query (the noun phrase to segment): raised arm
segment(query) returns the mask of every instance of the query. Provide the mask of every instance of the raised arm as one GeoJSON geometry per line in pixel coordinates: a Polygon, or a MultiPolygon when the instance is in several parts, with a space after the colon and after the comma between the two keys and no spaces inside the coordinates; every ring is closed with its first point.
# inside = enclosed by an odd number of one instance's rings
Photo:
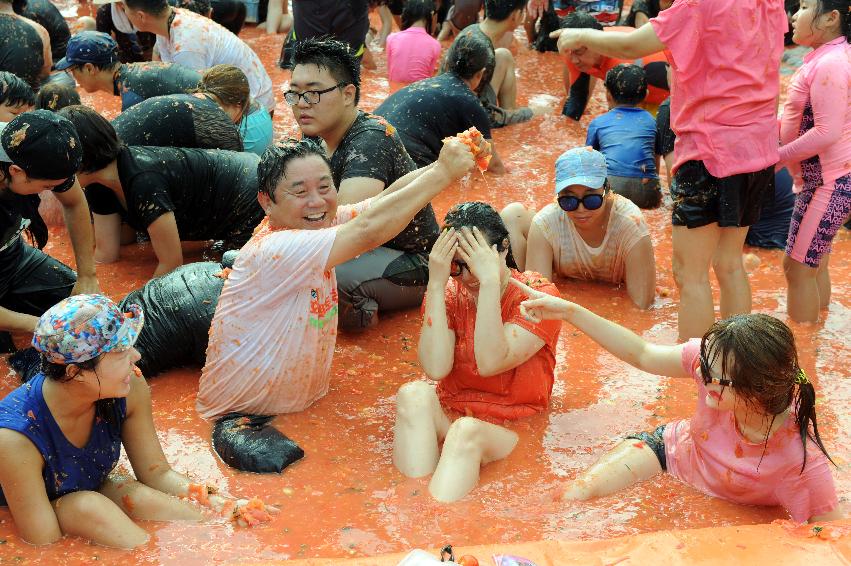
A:
{"type": "Polygon", "coordinates": [[[689,377],[681,364],[683,345],[670,346],[656,345],[648,342],[631,331],[592,312],[574,303],[540,292],[512,279],[511,283],[519,287],[530,298],[521,304],[521,312],[532,320],[553,319],[565,320],[581,330],[610,353],[640,370],[653,374],[674,377],[689,377]]]}
{"type": "Polygon", "coordinates": [[[77,273],[77,282],[74,287],[72,293],[96,293],[100,291],[95,269],[94,252],[94,232],[89,208],[84,193],[77,181],[68,191],[54,194],[63,207],[63,215],[74,253],[77,273]]]}
{"type": "Polygon", "coordinates": [[[407,175],[401,179],[406,181],[402,188],[384,191],[365,212],[340,227],[326,263],[327,270],[381,245],[401,232],[419,211],[452,182],[465,174],[476,164],[469,147],[455,139],[445,142],[437,162],[430,167],[417,171],[421,173],[408,182],[407,175]]]}
{"type": "Polygon", "coordinates": [[[556,30],[549,35],[553,38],[558,38],[558,51],[562,53],[583,47],[583,46],[608,57],[623,59],[635,59],[662,51],[666,48],[664,44],[658,37],[651,24],[647,23],[640,28],[630,32],[606,32],[589,28],[556,30]]]}
{"type": "Polygon", "coordinates": [[[427,287],[425,307],[418,348],[418,359],[423,370],[430,379],[439,380],[447,376],[454,365],[455,332],[449,328],[446,310],[445,289],[450,275],[451,263],[457,248],[456,231],[451,228],[442,232],[435,243],[429,255],[429,279],[427,287]]]}

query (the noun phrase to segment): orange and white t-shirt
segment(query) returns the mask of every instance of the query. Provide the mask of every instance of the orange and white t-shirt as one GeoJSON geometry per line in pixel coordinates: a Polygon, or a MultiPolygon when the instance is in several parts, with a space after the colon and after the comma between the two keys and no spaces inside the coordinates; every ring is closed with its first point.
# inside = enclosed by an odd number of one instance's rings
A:
{"type": "Polygon", "coordinates": [[[649,230],[640,209],[628,199],[613,193],[610,198],[614,199],[603,241],[597,248],[587,244],[578,233],[572,220],[556,203],[551,203],[540,210],[533,219],[533,223],[539,228],[553,250],[554,273],[563,277],[619,283],[624,282],[626,258],[634,246],[642,239],[649,236],[649,230]]]}
{"type": "MultiPolygon", "coordinates": [[[[511,284],[507,287],[501,298],[501,316],[503,324],[512,323],[543,339],[544,343],[541,349],[525,362],[517,367],[494,376],[482,377],[478,372],[475,359],[474,342],[476,315],[476,302],[459,281],[452,279],[447,283],[445,294],[447,320],[456,337],[453,366],[449,374],[437,383],[437,393],[442,404],[461,413],[468,413],[475,417],[499,423],[532,415],[547,410],[554,381],[555,351],[562,324],[559,320],[547,320],[537,323],[527,320],[520,312],[520,304],[528,297],[511,284]]],[[[561,296],[555,285],[533,272],[522,273],[512,270],[512,277],[541,292],[556,296],[561,296]]]]}
{"type": "Polygon", "coordinates": [[[266,218],[241,251],[225,284],[212,322],[205,364],[200,379],[196,407],[203,418],[216,418],[231,412],[262,415],[271,415],[300,411],[308,407],[327,393],[337,332],[338,299],[335,271],[324,269],[340,225],[350,220],[370,205],[368,200],[356,205],[338,207],[334,227],[317,230],[270,230],[266,218]]]}

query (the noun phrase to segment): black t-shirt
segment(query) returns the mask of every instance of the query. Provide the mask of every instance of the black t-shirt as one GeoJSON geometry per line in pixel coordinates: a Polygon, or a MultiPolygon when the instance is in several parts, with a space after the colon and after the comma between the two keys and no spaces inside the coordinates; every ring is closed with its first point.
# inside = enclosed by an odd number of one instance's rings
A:
{"type": "Polygon", "coordinates": [[[85,189],[90,209],[95,214],[119,214],[135,230],[144,230],[159,217],[168,212],[174,213],[181,240],[235,240],[246,239],[263,217],[263,211],[257,200],[257,166],[260,158],[254,154],[226,151],[160,147],[131,147],[123,149],[117,160],[118,173],[128,208],[124,209],[113,191],[95,183],[85,189]]]}
{"type": "Polygon", "coordinates": [[[19,13],[43,26],[48,32],[51,44],[51,52],[54,63],[66,56],[67,44],[71,36],[69,27],[58,8],[48,0],[27,0],[25,5],[19,13]]]}
{"type": "MultiPolygon", "coordinates": [[[[43,247],[47,242],[48,233],[47,228],[38,211],[40,200],[39,195],[20,195],[12,192],[3,186],[0,190],[0,282],[5,281],[6,277],[12,274],[20,259],[21,251],[19,240],[25,231],[29,232],[32,236],[33,243],[39,247],[43,247]]],[[[73,182],[65,183],[52,191],[56,193],[66,192],[73,186],[73,182]]]]}
{"type": "Polygon", "coordinates": [[[637,13],[644,13],[649,18],[657,17],[660,11],[659,0],[634,0],[629,13],[623,21],[621,25],[632,27],[635,27],[635,19],[637,13]]]}
{"type": "Polygon", "coordinates": [[[194,70],[180,65],[160,62],[142,62],[122,65],[119,69],[115,82],[115,94],[121,96],[123,111],[147,99],[158,96],[177,94],[185,94],[196,88],[201,80],[201,74],[194,70]]]}
{"type": "Polygon", "coordinates": [[[41,71],[44,64],[44,46],[40,37],[34,27],[16,15],[0,14],[0,71],[9,71],[23,79],[36,90],[39,88],[41,71]]]}
{"type": "MultiPolygon", "coordinates": [[[[398,179],[416,168],[394,128],[382,118],[359,111],[358,116],[341,141],[331,158],[331,167],[334,183],[338,188],[344,179],[362,177],[381,180],[387,188],[398,179]]],[[[411,253],[428,253],[438,235],[439,229],[432,206],[428,203],[414,218],[402,232],[384,245],[390,248],[411,253]]]]}
{"type": "Polygon", "coordinates": [[[438,76],[419,81],[407,86],[393,94],[373,112],[387,119],[397,130],[407,151],[419,167],[435,162],[442,146],[442,140],[475,126],[487,140],[491,138],[490,122],[487,114],[475,95],[463,81],[452,73],[444,73],[438,76]]]}
{"type": "Polygon", "coordinates": [[[226,113],[212,100],[185,94],[176,94],[150,98],[139,103],[118,115],[112,123],[121,140],[130,146],[182,147],[187,148],[220,149],[235,151],[242,151],[243,147],[239,132],[226,113]]]}

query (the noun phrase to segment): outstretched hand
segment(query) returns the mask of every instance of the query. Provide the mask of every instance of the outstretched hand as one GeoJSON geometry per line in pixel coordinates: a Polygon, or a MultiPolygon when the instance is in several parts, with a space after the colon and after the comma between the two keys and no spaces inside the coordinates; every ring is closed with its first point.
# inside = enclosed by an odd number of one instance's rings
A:
{"type": "Polygon", "coordinates": [[[566,320],[575,306],[575,304],[560,298],[538,291],[515,279],[512,278],[508,281],[522,291],[528,298],[520,304],[520,312],[527,319],[533,322],[538,323],[544,320],[566,320]]]}
{"type": "Polygon", "coordinates": [[[583,29],[559,29],[550,33],[549,37],[557,40],[558,53],[564,54],[572,50],[578,49],[583,46],[582,39],[581,41],[583,29]]]}

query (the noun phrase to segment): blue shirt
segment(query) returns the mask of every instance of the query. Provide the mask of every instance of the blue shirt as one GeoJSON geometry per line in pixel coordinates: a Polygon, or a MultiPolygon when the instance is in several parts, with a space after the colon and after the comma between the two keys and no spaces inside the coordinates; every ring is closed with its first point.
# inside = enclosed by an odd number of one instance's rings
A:
{"type": "Polygon", "coordinates": [[[606,158],[609,175],[636,178],[659,178],[655,164],[656,146],[656,122],[652,115],[643,109],[635,107],[617,107],[595,119],[590,123],[587,134],[586,143],[604,154],[606,158]]]}
{"type": "MultiPolygon", "coordinates": [[[[98,490],[119,459],[121,444],[121,425],[114,426],[99,417],[95,417],[90,437],[85,447],[79,449],[67,439],[54,419],[43,397],[42,388],[45,378],[44,373],[39,373],[28,382],[15,389],[0,402],[0,428],[7,428],[23,434],[36,446],[44,460],[43,477],[48,497],[51,501],[70,492],[88,490],[98,490]]],[[[119,423],[123,423],[126,416],[126,399],[115,399],[115,407],[119,423]]],[[[0,505],[7,505],[6,500],[0,487],[0,505]]]]}

